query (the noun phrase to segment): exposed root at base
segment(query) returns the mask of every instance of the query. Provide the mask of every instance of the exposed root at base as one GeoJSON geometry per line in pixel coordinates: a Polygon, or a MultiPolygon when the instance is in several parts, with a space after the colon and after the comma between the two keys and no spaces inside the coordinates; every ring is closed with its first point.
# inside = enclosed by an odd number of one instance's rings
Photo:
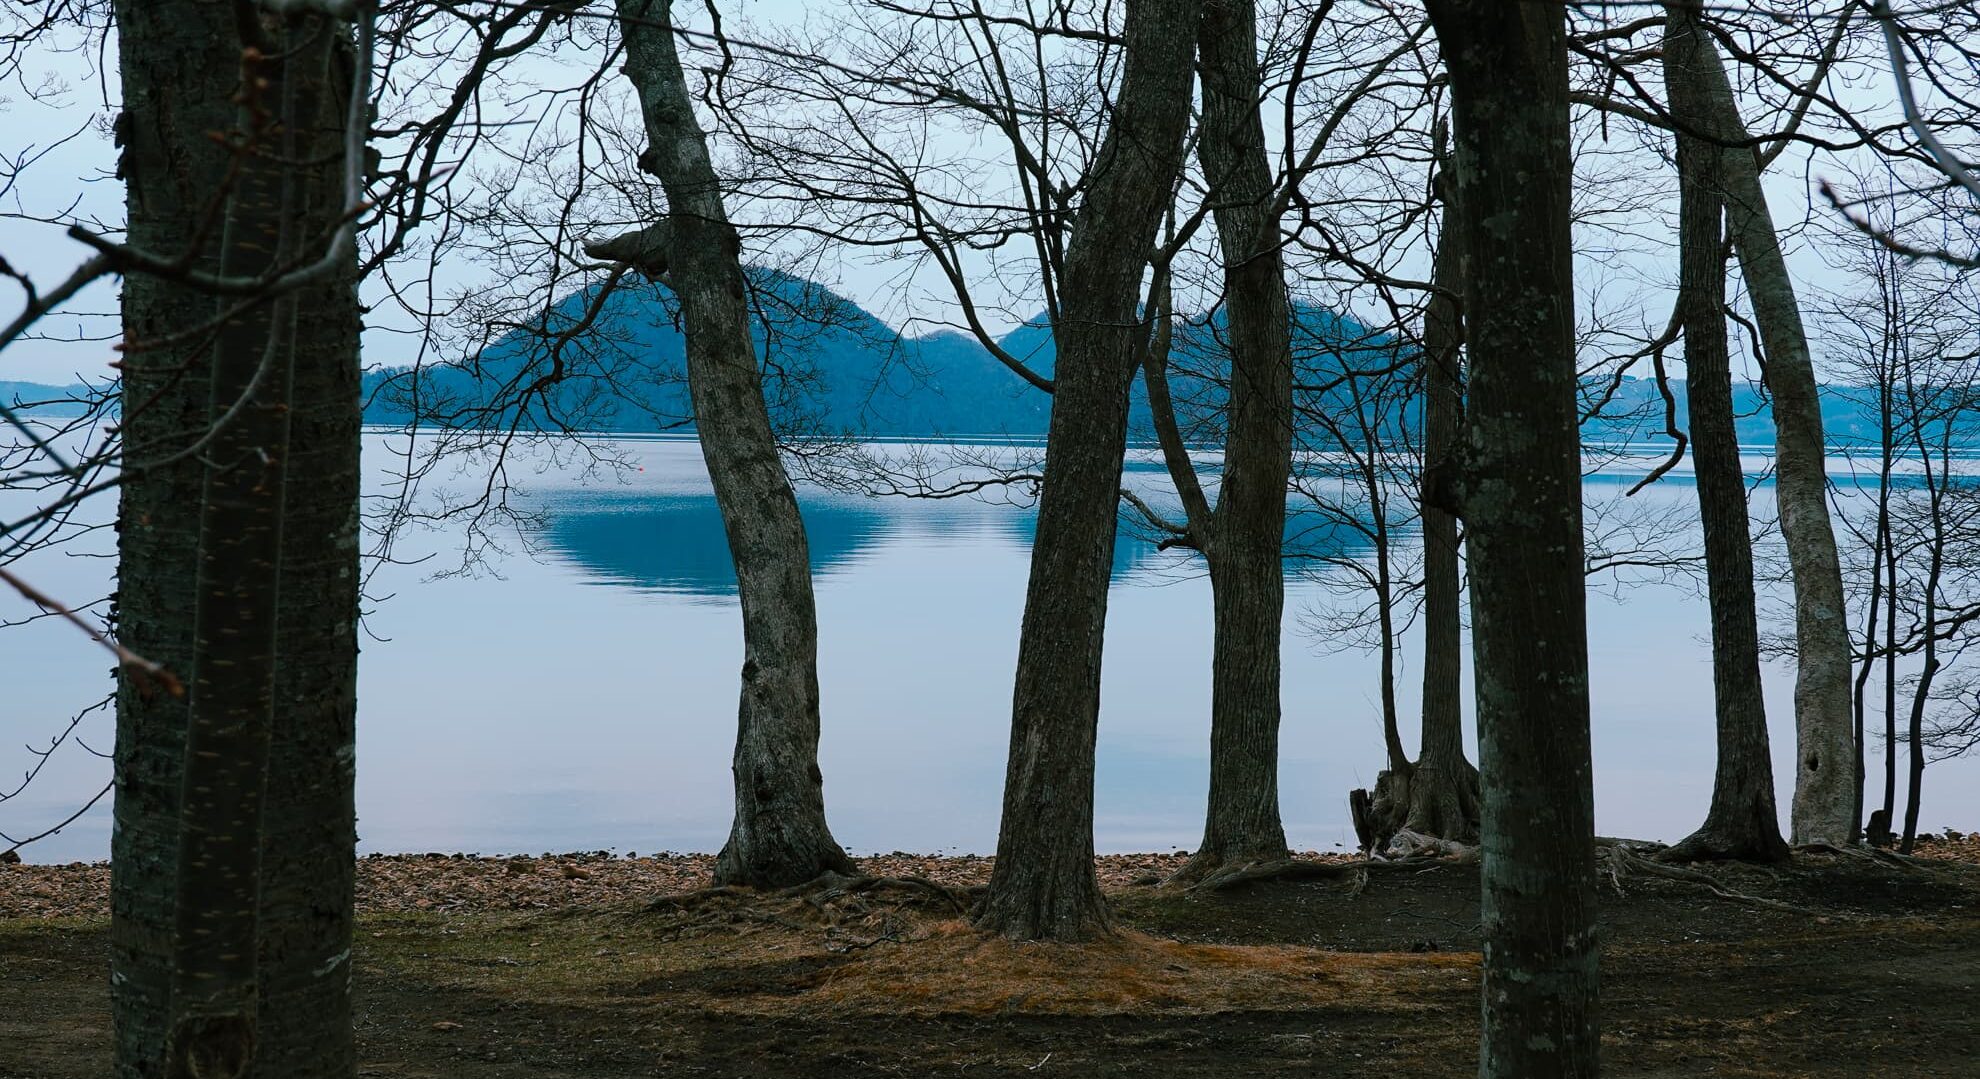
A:
{"type": "Polygon", "coordinates": [[[1190,891],[1224,891],[1255,883],[1349,880],[1353,882],[1352,894],[1357,894],[1365,888],[1371,874],[1401,871],[1412,871],[1462,863],[1467,858],[1441,856],[1437,854],[1417,854],[1394,859],[1378,858],[1334,862],[1292,858],[1252,862],[1230,866],[1210,874],[1190,887],[1190,891]]]}
{"type": "Polygon", "coordinates": [[[1924,859],[1873,846],[1861,846],[1841,847],[1826,843],[1809,843],[1794,847],[1795,853],[1816,853],[1853,858],[1915,871],[1928,871],[1944,864],[1931,859],[1924,859]]]}
{"type": "Polygon", "coordinates": [[[1726,886],[1716,878],[1699,870],[1668,864],[1643,857],[1628,842],[1617,842],[1606,846],[1606,871],[1612,887],[1618,896],[1626,894],[1623,884],[1624,877],[1634,874],[1690,884],[1706,889],[1714,895],[1733,902],[1810,917],[1824,916],[1824,912],[1735,890],[1726,886]]]}

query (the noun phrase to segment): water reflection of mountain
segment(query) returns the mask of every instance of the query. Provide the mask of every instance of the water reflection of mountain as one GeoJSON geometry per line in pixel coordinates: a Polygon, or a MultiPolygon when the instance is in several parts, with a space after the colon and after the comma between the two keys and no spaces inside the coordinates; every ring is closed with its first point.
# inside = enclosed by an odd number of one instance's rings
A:
{"type": "MultiPolygon", "coordinates": [[[[721,521],[712,493],[577,490],[550,496],[542,539],[549,548],[578,565],[598,583],[701,596],[734,596],[737,585],[721,521]]],[[[845,567],[885,539],[890,521],[881,504],[841,499],[806,500],[803,507],[814,574],[825,577],[845,567]]]]}
{"type": "MultiPolygon", "coordinates": [[[[731,597],[737,589],[722,524],[712,493],[616,489],[575,489],[547,495],[547,520],[539,538],[550,550],[578,566],[595,583],[703,597],[731,597]]],[[[814,574],[824,580],[863,562],[874,550],[893,539],[977,537],[977,542],[1002,542],[1028,548],[1035,535],[1036,515],[1031,509],[966,502],[939,502],[856,498],[808,492],[801,496],[814,574]]],[[[1116,538],[1112,574],[1115,583],[1136,579],[1157,581],[1200,573],[1201,565],[1188,551],[1158,551],[1152,535],[1124,524],[1116,538]]],[[[1288,523],[1288,538],[1298,534],[1311,546],[1314,522],[1296,514],[1288,523]]],[[[1351,549],[1352,537],[1341,531],[1329,533],[1325,540],[1351,549]]],[[[958,555],[958,573],[970,571],[965,556],[958,555]]]]}

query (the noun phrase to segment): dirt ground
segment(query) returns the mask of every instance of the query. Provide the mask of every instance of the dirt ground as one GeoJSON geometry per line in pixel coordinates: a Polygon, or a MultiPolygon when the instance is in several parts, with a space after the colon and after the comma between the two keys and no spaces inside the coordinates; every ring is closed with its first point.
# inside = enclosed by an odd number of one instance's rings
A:
{"type": "MultiPolygon", "coordinates": [[[[1317,883],[1267,883],[1215,894],[1118,884],[1109,891],[1124,934],[1114,942],[1076,947],[1014,944],[973,934],[940,899],[893,891],[824,901],[717,899],[652,906],[653,890],[610,888],[625,859],[403,859],[372,868],[353,961],[363,1077],[586,1079],[629,1076],[790,1077],[986,1075],[1200,1077],[1347,1074],[1449,1077],[1475,1069],[1478,922],[1476,867],[1459,863],[1317,883]]],[[[1950,860],[1913,869],[1854,857],[1804,855],[1789,870],[1711,869],[1725,888],[1783,906],[1719,897],[1697,883],[1603,875],[1605,1073],[1615,1076],[1980,1076],[1980,864],[1950,860]]],[[[0,1078],[79,1079],[107,1074],[106,922],[90,899],[74,914],[49,901],[30,912],[0,887],[0,1078]]],[[[90,868],[0,866],[15,895],[52,895],[47,880],[78,888],[90,868]]],[[[988,863],[945,863],[948,884],[982,879],[988,863]]]]}

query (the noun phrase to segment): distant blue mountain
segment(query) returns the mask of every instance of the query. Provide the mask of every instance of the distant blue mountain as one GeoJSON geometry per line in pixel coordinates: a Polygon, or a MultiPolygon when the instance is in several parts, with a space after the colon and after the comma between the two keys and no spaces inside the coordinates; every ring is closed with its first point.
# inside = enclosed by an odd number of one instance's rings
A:
{"type": "MultiPolygon", "coordinates": [[[[596,285],[564,297],[537,325],[510,331],[468,360],[372,374],[367,381],[367,421],[475,426],[519,422],[529,429],[652,432],[688,427],[691,413],[683,374],[685,353],[674,297],[662,286],[644,281],[621,285],[599,304],[596,285]],[[598,309],[582,333],[568,334],[595,305],[598,309]]],[[[813,282],[769,270],[753,270],[753,330],[767,372],[766,389],[777,418],[790,429],[889,436],[1037,436],[1045,431],[1050,399],[1012,374],[973,338],[951,330],[905,337],[852,302],[813,282]]],[[[1049,373],[1049,353],[1040,364],[1049,373]]]]}
{"type": "MultiPolygon", "coordinates": [[[[665,287],[628,276],[601,304],[596,285],[567,295],[531,324],[510,328],[467,359],[373,372],[365,381],[365,418],[376,425],[517,426],[524,430],[647,433],[692,429],[676,303],[665,287]]],[[[787,431],[889,437],[1041,437],[1048,427],[1050,398],[1006,368],[972,336],[949,329],[904,336],[855,303],[819,284],[771,269],[750,270],[756,339],[774,415],[787,431]]],[[[1361,385],[1363,394],[1400,390],[1408,372],[1394,360],[1395,342],[1323,307],[1295,303],[1294,328],[1306,403],[1317,413],[1340,414],[1346,392],[1337,376],[1349,369],[1393,371],[1361,385]]],[[[1189,440],[1203,445],[1221,441],[1219,408],[1228,374],[1222,309],[1178,328],[1170,382],[1189,440]]],[[[1589,441],[1665,441],[1662,402],[1651,379],[1630,379],[1617,388],[1607,415],[1585,425],[1589,441]]],[[[1875,444],[1878,429],[1873,390],[1825,386],[1825,425],[1832,445],[1875,444]]],[[[999,347],[1047,377],[1053,372],[1056,347],[1042,315],[1003,335],[999,347]]],[[[1759,387],[1742,384],[1735,389],[1739,439],[1747,445],[1771,445],[1774,436],[1769,409],[1759,387]]],[[[79,396],[83,388],[0,381],[0,403],[58,401],[79,396]]],[[[1136,382],[1129,421],[1137,439],[1152,436],[1145,396],[1136,382]]],[[[1397,436],[1416,424],[1412,405],[1391,410],[1376,428],[1397,436]]],[[[34,410],[48,416],[71,414],[80,406],[44,403],[34,410]]],[[[1686,423],[1682,381],[1672,383],[1680,428],[1686,423]]]]}
{"type": "MultiPolygon", "coordinates": [[[[971,335],[951,330],[907,336],[823,285],[772,270],[752,269],[754,331],[774,412],[785,429],[885,437],[1041,437],[1048,426],[1050,399],[1005,367],[971,335]]],[[[557,339],[581,324],[596,298],[596,286],[566,296],[534,327],[512,330],[466,361],[375,373],[366,381],[368,422],[480,426],[518,422],[526,429],[652,432],[692,428],[683,372],[684,346],[673,298],[663,285],[621,283],[581,332],[557,339]]],[[[1327,385],[1348,370],[1394,368],[1394,341],[1324,307],[1296,303],[1293,314],[1302,383],[1327,385]]],[[[1179,329],[1172,366],[1172,391],[1192,442],[1219,442],[1218,410],[1227,374],[1222,310],[1179,329]]],[[[1591,442],[1665,442],[1662,401],[1652,380],[1628,379],[1616,390],[1606,414],[1584,428],[1591,442]]],[[[1824,398],[1826,428],[1834,445],[1875,443],[1877,424],[1871,391],[1827,386],[1824,398]]],[[[1003,335],[998,346],[1048,378],[1053,371],[1056,347],[1042,315],[1003,335]]],[[[1774,437],[1769,406],[1759,386],[1736,386],[1739,438],[1743,444],[1770,445],[1774,437]]],[[[1130,427],[1140,439],[1152,436],[1145,397],[1138,382],[1132,396],[1130,427]]],[[[1414,406],[1404,406],[1376,426],[1392,435],[1415,425],[1414,406]]],[[[1339,386],[1306,402],[1331,412],[1347,391],[1339,386]]],[[[1686,422],[1682,380],[1671,383],[1681,429],[1686,422]]],[[[1382,376],[1399,389],[1404,369],[1382,376]]]]}
{"type": "MultiPolygon", "coordinates": [[[[1664,404],[1653,379],[1629,379],[1620,386],[1606,415],[1584,424],[1584,440],[1612,442],[1670,442],[1665,430],[1664,404]]],[[[1828,385],[1821,388],[1825,441],[1832,447],[1872,447],[1881,441],[1876,389],[1867,387],[1828,385]]],[[[1736,382],[1733,390],[1736,434],[1741,445],[1772,446],[1775,439],[1770,400],[1762,385],[1736,382]]],[[[1685,381],[1672,379],[1670,387],[1674,402],[1676,426],[1681,430],[1690,430],[1685,381]]]]}
{"type": "Polygon", "coordinates": [[[0,380],[0,403],[11,409],[25,409],[38,416],[54,418],[79,415],[84,412],[92,395],[87,387],[77,384],[58,386],[29,382],[0,380]]]}

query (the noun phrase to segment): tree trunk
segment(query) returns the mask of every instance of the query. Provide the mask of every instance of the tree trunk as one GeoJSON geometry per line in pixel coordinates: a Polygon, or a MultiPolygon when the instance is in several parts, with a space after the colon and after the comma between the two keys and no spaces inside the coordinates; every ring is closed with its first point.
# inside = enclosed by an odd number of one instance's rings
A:
{"type": "MultiPolygon", "coordinates": [[[[1914,852],[1922,803],[1922,779],[1925,766],[1924,719],[1934,685],[1942,665],[1938,655],[1940,595],[1948,542],[1945,501],[1947,490],[1957,482],[1949,473],[1952,448],[1943,441],[1937,447],[1927,445],[1927,429],[1934,419],[1922,413],[1917,399],[1919,386],[1906,360],[1905,382],[1914,443],[1922,467],[1929,517],[1926,530],[1928,565],[1921,596],[1922,666],[1913,686],[1908,719],[1908,784],[1906,810],[1898,847],[1906,856],[1914,852]]],[[[1954,421],[1942,415],[1936,419],[1941,429],[1935,438],[1951,440],[1954,421]]]]}
{"type": "MultiPolygon", "coordinates": [[[[1424,653],[1419,757],[1408,774],[1405,828],[1462,843],[1476,843],[1479,828],[1478,773],[1465,755],[1462,732],[1461,585],[1459,537],[1456,517],[1432,498],[1421,498],[1420,507],[1424,549],[1424,653]]],[[[1448,468],[1458,448],[1464,395],[1461,367],[1462,326],[1455,294],[1464,289],[1465,267],[1454,178],[1446,174],[1438,184],[1446,207],[1432,276],[1436,289],[1425,311],[1422,387],[1424,473],[1431,477],[1448,468]]]]}
{"type": "Polygon", "coordinates": [[[1760,171],[1720,57],[1695,8],[1669,5],[1672,25],[1666,44],[1686,49],[1673,63],[1694,74],[1671,87],[1673,115],[1682,127],[1731,145],[1721,154],[1728,220],[1767,357],[1764,376],[1772,393],[1777,438],[1776,489],[1782,533],[1789,555],[1795,598],[1797,651],[1796,689],[1797,775],[1792,812],[1793,842],[1845,844],[1854,842],[1850,652],[1840,568],[1827,499],[1824,439],[1818,387],[1798,303],[1760,181],[1760,171]],[[1679,24],[1692,28],[1690,33],[1675,32],[1679,24]]]}
{"type": "Polygon", "coordinates": [[[1127,426],[1129,386],[1148,332],[1136,306],[1159,222],[1179,171],[1190,101],[1197,4],[1186,0],[1127,0],[1124,71],[1111,125],[1087,178],[1087,195],[1072,229],[1061,288],[1054,398],[1015,681],[1011,743],[996,863],[977,924],[991,931],[1018,939],[1079,940],[1112,928],[1092,864],[1093,787],[1103,634],[1127,426]]]}
{"type": "MultiPolygon", "coordinates": [[[[289,1079],[348,1079],[356,1070],[350,995],[355,832],[354,779],[359,596],[361,402],[360,319],[353,252],[346,266],[296,293],[288,462],[293,481],[286,487],[280,585],[282,602],[277,625],[276,722],[269,747],[269,785],[263,801],[260,918],[260,1009],[255,1076],[289,1079]]],[[[343,144],[354,51],[341,31],[316,42],[301,55],[328,68],[302,160],[311,161],[298,235],[308,240],[330,234],[343,213],[343,144]]]]}
{"type": "Polygon", "coordinates": [[[1891,482],[1887,478],[1880,508],[1880,535],[1884,543],[1887,598],[1885,617],[1884,694],[1884,725],[1885,729],[1884,782],[1881,828],[1876,830],[1888,839],[1895,819],[1897,782],[1896,773],[1898,694],[1897,658],[1898,654],[1899,551],[1888,504],[1891,482]]]}
{"type": "Polygon", "coordinates": [[[1480,738],[1483,962],[1481,1078],[1595,1076],[1598,1069],[1598,979],[1585,600],[1570,221],[1571,160],[1565,11],[1557,6],[1478,0],[1431,0],[1428,8],[1451,79],[1462,243],[1468,257],[1464,306],[1470,366],[1463,459],[1452,489],[1467,529],[1480,738]]]}
{"type": "MultiPolygon", "coordinates": [[[[124,281],[123,431],[125,483],[120,490],[117,628],[124,642],[192,678],[190,701],[173,699],[126,679],[119,684],[112,906],[112,998],[116,1075],[155,1077],[186,1071],[190,1060],[169,1061],[168,1040],[195,1054],[205,1074],[352,1075],[348,987],[352,841],[350,730],[354,698],[356,592],[357,312],[352,263],[328,281],[240,315],[214,336],[186,335],[185,343],[144,347],[193,328],[216,313],[215,299],[147,274],[124,281]],[[245,393],[249,399],[209,443],[197,443],[245,393]],[[309,338],[297,356],[285,348],[299,322],[309,338]],[[284,492],[280,474],[321,471],[284,492]],[[291,389],[286,376],[295,357],[307,367],[291,389]],[[282,444],[307,442],[292,458],[282,444]]],[[[304,19],[286,40],[262,44],[260,72],[272,81],[248,100],[271,111],[241,174],[229,188],[230,151],[208,133],[239,131],[243,44],[227,7],[179,2],[117,5],[124,111],[118,123],[131,245],[164,258],[190,253],[193,270],[259,274],[280,255],[274,235],[299,214],[285,251],[319,236],[340,208],[342,102],[325,82],[332,52],[349,49],[341,34],[304,19]]]]}
{"type": "MultiPolygon", "coordinates": [[[[254,306],[219,325],[213,350],[209,419],[216,433],[201,455],[208,461],[201,496],[189,713],[181,787],[181,831],[175,878],[172,999],[166,1074],[187,1079],[244,1076],[252,1063],[256,1038],[261,803],[266,785],[274,702],[279,571],[289,436],[288,401],[294,327],[291,301],[283,296],[254,306]]],[[[290,121],[297,84],[283,60],[251,55],[240,67],[247,83],[238,128],[251,146],[233,180],[222,232],[221,272],[237,279],[263,276],[294,253],[285,225],[296,211],[283,163],[298,157],[290,121]]]]}
{"type": "Polygon", "coordinates": [[[1209,566],[1214,608],[1210,783],[1205,835],[1183,874],[1197,876],[1227,863],[1282,858],[1287,849],[1278,796],[1281,646],[1284,597],[1282,547],[1291,456],[1292,367],[1289,314],[1278,221],[1268,213],[1275,194],[1257,102],[1260,84],[1255,5],[1249,0],[1215,0],[1204,5],[1198,33],[1203,83],[1203,117],[1198,152],[1210,191],[1224,268],[1231,365],[1224,466],[1217,507],[1202,551],[1209,566]]]}
{"type": "MultiPolygon", "coordinates": [[[[1456,296],[1464,289],[1465,260],[1458,234],[1460,214],[1452,165],[1438,132],[1436,192],[1445,209],[1433,266],[1433,293],[1424,312],[1421,368],[1423,463],[1418,501],[1424,545],[1423,592],[1424,657],[1419,758],[1411,763],[1392,744],[1389,767],[1378,775],[1372,791],[1354,791],[1349,798],[1357,833],[1365,850],[1381,851],[1395,834],[1404,829],[1474,845],[1479,835],[1479,775],[1465,755],[1462,732],[1461,589],[1460,542],[1457,519],[1437,498],[1436,486],[1457,464],[1463,408],[1461,314],[1456,296]]],[[[1385,740],[1392,737],[1385,719],[1385,740]]]]}
{"type": "MultiPolygon", "coordinates": [[[[1713,794],[1705,824],[1667,854],[1674,859],[1724,858],[1771,862],[1786,859],[1790,852],[1780,833],[1762,688],[1748,507],[1736,433],[1725,310],[1725,264],[1720,225],[1722,218],[1720,149],[1696,137],[1679,133],[1677,151],[1680,186],[1680,314],[1684,336],[1690,440],[1703,531],[1712,629],[1717,755],[1713,794]]],[[[1684,62],[1696,56],[1696,44],[1676,40],[1696,32],[1696,26],[1675,18],[1667,25],[1665,82],[1674,99],[1699,77],[1684,62]]]]}
{"type": "MultiPolygon", "coordinates": [[[[1852,691],[1855,769],[1854,813],[1858,834],[1863,834],[1867,783],[1867,684],[1874,667],[1880,608],[1882,600],[1882,570],[1883,544],[1880,531],[1873,539],[1869,597],[1865,615],[1862,663],[1855,672],[1852,691]]],[[[1888,472],[1889,456],[1885,454],[1885,472],[1880,481],[1880,504],[1888,498],[1889,476],[1888,472]]],[[[1887,508],[1880,505],[1880,519],[1887,508]]],[[[1888,430],[1887,412],[1883,422],[1888,430]]]]}
{"type": "MultiPolygon", "coordinates": [[[[123,111],[118,120],[119,171],[127,183],[127,241],[141,250],[178,255],[206,236],[191,267],[217,273],[220,244],[209,232],[210,201],[228,165],[226,148],[197,134],[233,129],[241,53],[228,10],[214,4],[125,1],[116,6],[123,111]]],[[[122,359],[122,438],[126,464],[150,465],[129,477],[119,491],[119,572],[114,618],[121,642],[183,676],[191,672],[202,465],[193,456],[171,461],[208,423],[210,369],[201,348],[184,345],[126,352],[122,359]]],[[[188,715],[186,703],[127,678],[119,679],[112,846],[111,992],[117,1077],[157,1079],[162,1076],[171,993],[174,893],[182,771],[188,715]]],[[[163,339],[211,311],[211,301],[192,290],[156,277],[136,275],[122,283],[122,334],[127,343],[163,339]]]]}
{"type": "MultiPolygon", "coordinates": [[[[728,841],[717,858],[716,883],[774,887],[806,882],[827,871],[851,872],[852,864],[827,827],[817,753],[820,729],[815,606],[805,528],[770,425],[748,314],[738,235],[729,221],[672,36],[670,0],[617,0],[627,50],[625,73],[639,94],[649,146],[639,161],[665,188],[670,213],[665,223],[620,241],[645,248],[637,262],[651,277],[663,272],[682,305],[688,377],[698,436],[728,537],[743,615],[745,653],[734,764],[735,816],[728,841]]],[[[593,250],[617,257],[625,248],[603,245],[593,250]]]]}

